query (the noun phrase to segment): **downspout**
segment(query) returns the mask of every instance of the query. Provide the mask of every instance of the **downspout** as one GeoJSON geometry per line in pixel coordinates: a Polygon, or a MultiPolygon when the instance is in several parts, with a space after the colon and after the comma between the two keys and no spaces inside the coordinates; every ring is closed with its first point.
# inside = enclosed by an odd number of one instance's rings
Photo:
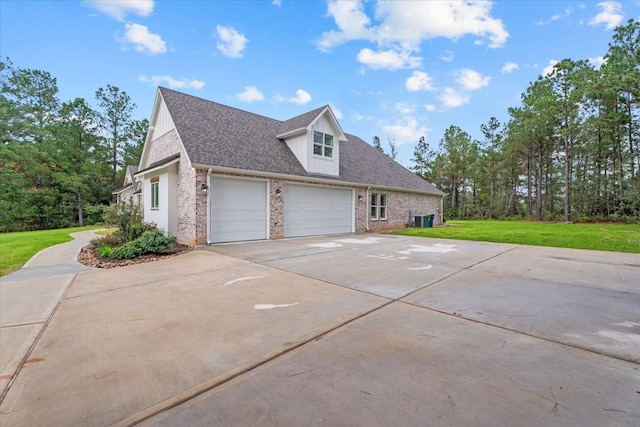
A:
{"type": "Polygon", "coordinates": [[[207,244],[212,244],[211,237],[211,208],[210,204],[211,190],[210,177],[212,170],[210,167],[207,172],[206,184],[209,190],[206,197],[207,213],[206,217],[207,224],[206,222],[207,238],[207,244]]]}
{"type": "Polygon", "coordinates": [[[365,228],[366,232],[369,232],[369,209],[368,204],[370,200],[369,193],[371,186],[368,186],[366,190],[365,207],[365,228]]]}

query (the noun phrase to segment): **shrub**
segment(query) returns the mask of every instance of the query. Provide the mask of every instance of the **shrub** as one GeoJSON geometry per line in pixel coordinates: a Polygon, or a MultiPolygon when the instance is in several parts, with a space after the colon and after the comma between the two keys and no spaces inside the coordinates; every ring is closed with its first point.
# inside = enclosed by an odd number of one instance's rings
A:
{"type": "Polygon", "coordinates": [[[113,248],[121,245],[122,243],[121,239],[118,233],[114,232],[92,240],[91,243],[100,246],[105,245],[113,248]]]}
{"type": "Polygon", "coordinates": [[[154,224],[143,222],[143,216],[140,207],[130,202],[120,202],[107,207],[105,210],[104,220],[106,224],[114,226],[118,228],[118,233],[122,242],[127,243],[139,238],[145,231],[150,231],[158,229],[154,224]]]}
{"type": "Polygon", "coordinates": [[[104,214],[107,206],[100,204],[89,204],[84,207],[84,220],[85,224],[96,224],[104,220],[104,214]]]}
{"type": "Polygon", "coordinates": [[[176,240],[174,236],[165,236],[162,232],[156,231],[146,231],[138,240],[137,238],[138,245],[144,253],[160,253],[172,247],[176,240]]]}
{"type": "Polygon", "coordinates": [[[140,237],[112,250],[111,256],[112,258],[121,259],[131,259],[146,254],[162,253],[164,251],[172,247],[175,242],[175,237],[169,236],[165,236],[161,231],[145,231],[140,237]]]}
{"type": "Polygon", "coordinates": [[[100,257],[104,258],[108,258],[112,256],[113,249],[110,246],[103,244],[98,247],[97,253],[100,257]]]}

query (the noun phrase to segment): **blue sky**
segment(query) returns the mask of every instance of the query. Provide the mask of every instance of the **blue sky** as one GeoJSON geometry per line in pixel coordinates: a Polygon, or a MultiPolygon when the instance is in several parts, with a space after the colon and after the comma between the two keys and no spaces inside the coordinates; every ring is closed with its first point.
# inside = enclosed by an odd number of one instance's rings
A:
{"type": "Polygon", "coordinates": [[[493,116],[503,122],[508,119],[507,108],[519,105],[521,92],[552,64],[565,58],[590,60],[595,66],[601,64],[615,27],[640,16],[639,1],[405,1],[304,1],[300,0],[254,1],[192,1],[146,0],[26,1],[4,0],[0,1],[0,55],[19,67],[45,70],[57,78],[62,102],[80,96],[95,105],[94,92],[110,83],[127,92],[136,104],[136,119],[149,118],[158,84],[283,121],[328,103],[332,107],[344,131],[370,142],[377,134],[388,152],[387,140],[394,140],[399,149],[398,162],[410,167],[413,149],[421,135],[435,148],[447,127],[455,124],[476,138],[481,138],[479,127],[493,116]]]}

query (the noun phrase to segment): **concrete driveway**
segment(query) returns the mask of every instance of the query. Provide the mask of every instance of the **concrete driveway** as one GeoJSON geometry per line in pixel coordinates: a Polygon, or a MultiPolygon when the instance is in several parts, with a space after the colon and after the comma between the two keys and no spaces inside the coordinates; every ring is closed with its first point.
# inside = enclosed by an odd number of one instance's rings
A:
{"type": "Polygon", "coordinates": [[[640,426],[640,255],[365,234],[210,246],[160,262],[109,270],[91,270],[39,279],[0,279],[2,369],[5,389],[0,406],[0,425],[411,425],[575,425],[640,426]]]}

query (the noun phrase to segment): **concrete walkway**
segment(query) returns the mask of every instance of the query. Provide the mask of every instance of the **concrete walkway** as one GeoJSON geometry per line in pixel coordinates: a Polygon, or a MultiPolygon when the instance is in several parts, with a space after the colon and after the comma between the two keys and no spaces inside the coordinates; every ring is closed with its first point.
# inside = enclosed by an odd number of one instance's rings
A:
{"type": "Polygon", "coordinates": [[[75,240],[53,246],[40,251],[19,270],[0,278],[0,402],[5,396],[7,389],[24,365],[37,339],[43,332],[78,272],[93,270],[76,261],[78,253],[92,239],[96,237],[95,231],[84,231],[70,234],[75,240]]]}
{"type": "Polygon", "coordinates": [[[568,425],[640,426],[640,255],[368,234],[215,245],[157,262],[1,283],[1,339],[3,379],[10,386],[0,399],[0,426],[80,425],[84,426],[185,425],[302,425],[405,426],[486,425],[497,426],[568,425]]]}

